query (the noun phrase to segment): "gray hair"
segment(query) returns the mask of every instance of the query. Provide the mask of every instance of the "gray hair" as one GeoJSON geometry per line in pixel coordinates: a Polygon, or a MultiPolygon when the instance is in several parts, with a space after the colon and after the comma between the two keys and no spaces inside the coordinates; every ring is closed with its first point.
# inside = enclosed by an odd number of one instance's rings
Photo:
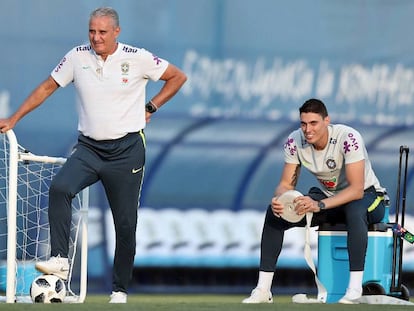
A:
{"type": "Polygon", "coordinates": [[[119,16],[117,12],[113,8],[109,7],[102,7],[95,9],[90,15],[90,19],[97,17],[101,17],[106,16],[112,18],[115,27],[119,27],[119,16]]]}

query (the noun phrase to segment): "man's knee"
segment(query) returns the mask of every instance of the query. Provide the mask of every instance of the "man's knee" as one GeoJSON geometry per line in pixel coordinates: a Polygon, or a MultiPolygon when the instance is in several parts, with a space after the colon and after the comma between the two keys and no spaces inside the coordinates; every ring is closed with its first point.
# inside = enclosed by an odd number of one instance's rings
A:
{"type": "Polygon", "coordinates": [[[51,183],[49,190],[51,196],[56,195],[66,195],[71,192],[69,190],[69,185],[65,181],[61,179],[55,178],[51,183]]]}

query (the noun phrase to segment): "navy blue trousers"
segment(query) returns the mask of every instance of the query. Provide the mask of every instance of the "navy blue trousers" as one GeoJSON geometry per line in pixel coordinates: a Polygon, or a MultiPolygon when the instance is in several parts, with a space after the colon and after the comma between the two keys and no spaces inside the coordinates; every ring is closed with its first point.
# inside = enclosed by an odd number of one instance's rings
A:
{"type": "MultiPolygon", "coordinates": [[[[347,230],[347,243],[349,258],[350,271],[364,271],[365,258],[368,240],[368,228],[369,224],[381,222],[384,216],[385,208],[384,201],[381,201],[377,207],[371,212],[367,211],[368,207],[376,200],[377,196],[375,189],[371,188],[366,190],[362,199],[354,201],[342,206],[336,208],[324,210],[313,215],[311,226],[317,226],[324,223],[335,224],[346,224],[347,230]]],[[[273,272],[282,248],[283,240],[285,231],[293,227],[304,227],[306,224],[306,216],[299,223],[290,223],[281,218],[274,215],[269,204],[266,214],[262,235],[261,246],[260,271],[273,272]]],[[[315,200],[320,200],[326,197],[319,188],[314,187],[309,190],[309,196],[315,200]]]]}
{"type": "Polygon", "coordinates": [[[50,228],[51,256],[68,257],[70,230],[72,214],[72,199],[83,189],[101,180],[107,197],[112,214],[115,228],[116,244],[113,266],[113,291],[127,292],[132,273],[136,248],[136,235],[137,217],[145,160],[145,138],[142,131],[137,133],[131,133],[119,139],[99,141],[80,135],[71,155],[52,181],[49,192],[49,209],[48,213],[50,228]]]}

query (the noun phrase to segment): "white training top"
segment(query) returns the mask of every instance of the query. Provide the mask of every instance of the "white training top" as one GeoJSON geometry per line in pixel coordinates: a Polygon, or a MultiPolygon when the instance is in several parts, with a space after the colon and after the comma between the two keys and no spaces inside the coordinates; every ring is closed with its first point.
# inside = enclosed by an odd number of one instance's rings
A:
{"type": "Polygon", "coordinates": [[[124,136],[130,132],[136,132],[144,128],[146,124],[145,118],[146,86],[149,79],[157,81],[165,71],[168,65],[167,61],[156,56],[144,49],[118,43],[117,50],[104,61],[101,57],[94,52],[90,45],[84,45],[76,47],[69,51],[52,72],[51,76],[62,88],[73,81],[79,98],[78,107],[79,116],[78,129],[82,134],[96,140],[103,140],[116,139],[124,136]]]}
{"type": "Polygon", "coordinates": [[[374,186],[377,191],[384,191],[379,182],[372,168],[363,139],[358,131],[348,126],[339,124],[330,124],[328,127],[329,136],[327,146],[322,150],[316,150],[312,144],[308,144],[301,129],[293,131],[289,136],[287,141],[284,146],[285,162],[293,164],[300,164],[309,170],[318,180],[324,193],[328,196],[334,195],[348,186],[345,171],[345,165],[356,162],[361,160],[365,160],[365,182],[364,189],[374,186]]]}

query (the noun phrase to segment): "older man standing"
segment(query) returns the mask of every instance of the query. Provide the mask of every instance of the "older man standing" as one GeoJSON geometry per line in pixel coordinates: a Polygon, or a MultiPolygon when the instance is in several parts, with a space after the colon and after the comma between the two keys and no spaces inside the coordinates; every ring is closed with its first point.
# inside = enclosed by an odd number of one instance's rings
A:
{"type": "Polygon", "coordinates": [[[0,129],[2,133],[14,127],[16,123],[28,113],[39,106],[60,87],[73,83],[79,98],[78,110],[79,116],[78,128],[79,132],[78,142],[69,158],[53,180],[49,192],[49,214],[51,249],[51,256],[48,261],[36,263],[36,268],[43,273],[54,274],[63,279],[67,279],[69,268],[68,256],[72,198],[83,189],[100,180],[103,184],[111,209],[115,226],[116,244],[113,268],[113,285],[110,303],[126,303],[129,283],[132,273],[136,244],[137,215],[145,162],[145,138],[143,130],[153,114],[177,93],[186,80],[186,75],[174,65],[144,49],[121,43],[117,39],[120,33],[119,16],[113,8],[103,7],[95,10],[91,13],[89,23],[89,44],[77,46],[68,52],[46,80],[35,89],[11,117],[0,120],[0,129]],[[146,103],[146,86],[149,80],[164,82],[159,92],[146,103]]]}

